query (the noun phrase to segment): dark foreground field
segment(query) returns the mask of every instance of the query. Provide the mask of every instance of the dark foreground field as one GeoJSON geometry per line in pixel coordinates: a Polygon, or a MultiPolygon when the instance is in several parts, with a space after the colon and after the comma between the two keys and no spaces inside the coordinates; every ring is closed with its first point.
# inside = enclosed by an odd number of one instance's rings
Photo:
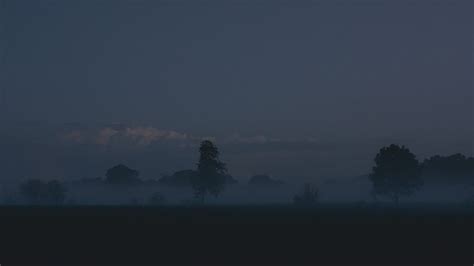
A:
{"type": "Polygon", "coordinates": [[[0,208],[0,264],[14,263],[127,263],[212,264],[285,264],[289,265],[314,263],[335,264],[389,264],[472,265],[473,243],[473,214],[465,209],[412,208],[408,209],[332,207],[311,209],[282,207],[5,207],[0,208]]]}

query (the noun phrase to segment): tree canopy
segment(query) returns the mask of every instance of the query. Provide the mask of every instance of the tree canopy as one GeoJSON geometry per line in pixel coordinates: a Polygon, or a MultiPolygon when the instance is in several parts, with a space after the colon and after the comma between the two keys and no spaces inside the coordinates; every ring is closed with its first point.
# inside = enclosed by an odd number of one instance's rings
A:
{"type": "Polygon", "coordinates": [[[62,204],[66,197],[66,190],[62,184],[58,181],[54,180],[47,182],[37,179],[31,179],[20,185],[20,193],[24,196],[28,203],[33,204],[62,204]]]}
{"type": "Polygon", "coordinates": [[[369,177],[372,182],[374,195],[384,195],[392,198],[395,202],[399,202],[399,197],[403,195],[409,195],[421,187],[423,183],[421,177],[421,168],[419,163],[414,154],[406,147],[393,144],[388,147],[383,147],[375,157],[375,164],[369,177]]]}
{"type": "Polygon", "coordinates": [[[176,172],[171,175],[166,175],[159,179],[159,183],[162,184],[170,186],[181,187],[185,187],[192,186],[193,179],[197,176],[198,172],[195,170],[188,169],[184,170],[181,170],[176,172]]]}
{"type": "Polygon", "coordinates": [[[122,164],[118,165],[113,167],[107,170],[106,175],[106,183],[113,184],[119,184],[126,185],[137,184],[141,182],[142,181],[138,178],[140,173],[136,170],[130,168],[122,164]]]}
{"type": "MultiPolygon", "coordinates": [[[[197,179],[198,171],[194,170],[186,169],[188,170],[181,170],[176,172],[171,175],[166,175],[159,179],[159,183],[164,185],[176,187],[192,187],[193,185],[193,181],[196,177],[197,179]]],[[[226,184],[234,184],[239,182],[229,174],[224,174],[226,175],[219,175],[219,178],[226,184]]]]}
{"type": "Polygon", "coordinates": [[[423,176],[428,180],[434,179],[445,182],[449,183],[453,183],[467,179],[474,179],[474,157],[467,157],[462,154],[457,153],[449,156],[444,156],[436,155],[424,160],[423,165],[423,176]]]}
{"type": "Polygon", "coordinates": [[[199,160],[197,166],[197,174],[193,181],[193,186],[195,190],[195,196],[203,201],[206,195],[209,194],[217,197],[224,188],[226,181],[225,177],[227,174],[227,169],[225,164],[219,160],[219,152],[217,147],[210,140],[206,140],[201,143],[199,150],[200,154],[199,160]]]}

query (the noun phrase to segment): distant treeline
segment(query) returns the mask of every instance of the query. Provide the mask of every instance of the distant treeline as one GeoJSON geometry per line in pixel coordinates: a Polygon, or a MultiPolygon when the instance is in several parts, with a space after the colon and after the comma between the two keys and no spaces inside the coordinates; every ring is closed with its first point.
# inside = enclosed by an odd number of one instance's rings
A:
{"type": "MultiPolygon", "coordinates": [[[[445,156],[436,155],[419,162],[414,154],[406,147],[393,144],[389,146],[381,148],[374,159],[375,164],[369,176],[373,186],[372,194],[375,198],[379,196],[386,196],[398,202],[400,197],[411,194],[420,189],[427,182],[447,184],[472,183],[474,179],[474,158],[465,156],[461,154],[456,154],[445,156]]],[[[170,175],[166,175],[156,180],[144,180],[140,179],[138,170],[132,169],[123,164],[119,164],[107,170],[104,178],[85,178],[78,182],[82,184],[100,184],[112,187],[144,185],[161,185],[175,187],[185,187],[194,189],[194,197],[198,203],[203,203],[208,196],[217,197],[224,190],[226,186],[238,183],[227,171],[226,165],[220,161],[218,148],[210,140],[202,141],[199,151],[200,156],[197,165],[197,169],[180,170],[170,175]]],[[[31,179],[20,185],[20,193],[28,204],[62,204],[65,200],[67,191],[61,181],[55,180],[46,183],[37,179],[31,179]]],[[[317,202],[319,193],[318,189],[313,184],[305,184],[300,192],[294,198],[294,204],[313,204],[317,202]]],[[[281,185],[282,181],[273,179],[267,175],[263,174],[252,176],[248,182],[249,185],[264,187],[269,187],[281,185]]],[[[157,191],[149,200],[150,204],[163,204],[166,199],[157,191]]]]}
{"type": "Polygon", "coordinates": [[[460,179],[467,178],[472,178],[474,175],[474,157],[467,157],[461,154],[457,153],[449,156],[441,156],[439,155],[433,156],[426,160],[422,163],[423,173],[424,176],[428,176],[434,178],[439,178],[448,182],[455,182],[460,179]]]}
{"type": "Polygon", "coordinates": [[[373,185],[372,193],[375,198],[380,195],[389,197],[398,203],[400,197],[412,194],[421,188],[425,182],[440,183],[445,185],[459,183],[472,183],[474,176],[474,158],[465,156],[461,154],[456,154],[448,156],[441,156],[437,155],[425,160],[421,163],[417,160],[415,155],[406,147],[393,144],[387,147],[383,147],[376,156],[374,160],[375,164],[369,177],[373,185]]]}

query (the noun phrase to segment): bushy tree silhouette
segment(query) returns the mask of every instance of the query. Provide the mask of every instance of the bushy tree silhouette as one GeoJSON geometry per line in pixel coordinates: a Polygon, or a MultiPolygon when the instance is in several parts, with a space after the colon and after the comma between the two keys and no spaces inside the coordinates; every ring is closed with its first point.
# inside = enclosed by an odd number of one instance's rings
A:
{"type": "Polygon", "coordinates": [[[20,193],[24,196],[28,203],[33,204],[62,204],[66,197],[66,190],[62,184],[59,181],[55,180],[50,181],[47,183],[37,179],[31,179],[20,185],[20,193]]]}
{"type": "Polygon", "coordinates": [[[20,185],[20,191],[21,193],[30,204],[37,204],[41,203],[41,200],[44,194],[44,184],[41,180],[37,179],[31,179],[20,185]]]}
{"type": "Polygon", "coordinates": [[[60,182],[56,180],[52,180],[46,184],[47,193],[46,196],[48,201],[56,204],[63,203],[66,197],[65,196],[66,191],[64,187],[60,182]]]}
{"type": "MultiPolygon", "coordinates": [[[[192,187],[193,185],[193,180],[197,177],[198,173],[199,172],[195,170],[191,170],[187,169],[189,170],[181,170],[176,172],[171,175],[166,175],[159,179],[159,183],[165,185],[177,187],[192,187]]],[[[219,178],[224,180],[223,181],[226,185],[228,184],[230,185],[238,183],[238,181],[228,174],[224,174],[226,175],[219,175],[219,178]]]]}
{"type": "Polygon", "coordinates": [[[186,170],[181,170],[174,173],[171,176],[167,175],[159,179],[159,183],[165,185],[173,186],[178,187],[188,187],[192,186],[192,182],[195,177],[196,179],[197,173],[198,175],[197,171],[188,169],[186,170]]]}
{"type": "Polygon", "coordinates": [[[407,148],[393,144],[388,147],[383,147],[375,157],[375,164],[369,177],[373,185],[373,195],[384,195],[390,197],[398,204],[401,195],[409,195],[422,186],[423,182],[421,178],[421,168],[418,161],[413,153],[407,148]]]}
{"type": "Polygon", "coordinates": [[[474,158],[470,157],[467,157],[462,154],[457,153],[452,155],[446,156],[435,155],[425,160],[422,165],[423,169],[423,176],[429,179],[435,179],[439,181],[450,183],[460,182],[474,179],[474,158]]]}
{"type": "Polygon", "coordinates": [[[294,204],[299,205],[313,205],[317,203],[319,198],[319,192],[317,188],[313,185],[308,183],[306,183],[303,189],[299,194],[295,195],[294,199],[293,200],[294,204]]]}
{"type": "Polygon", "coordinates": [[[197,174],[193,180],[193,187],[195,191],[195,197],[199,199],[203,202],[207,194],[217,197],[221,191],[224,187],[226,181],[225,176],[227,172],[226,165],[219,160],[219,152],[217,147],[210,140],[206,140],[201,143],[199,151],[200,153],[199,161],[197,165],[198,167],[197,174]]]}
{"type": "Polygon", "coordinates": [[[112,184],[131,185],[140,183],[142,181],[138,178],[139,174],[140,173],[136,170],[130,168],[122,164],[118,165],[113,167],[107,170],[106,175],[106,183],[112,184]]]}

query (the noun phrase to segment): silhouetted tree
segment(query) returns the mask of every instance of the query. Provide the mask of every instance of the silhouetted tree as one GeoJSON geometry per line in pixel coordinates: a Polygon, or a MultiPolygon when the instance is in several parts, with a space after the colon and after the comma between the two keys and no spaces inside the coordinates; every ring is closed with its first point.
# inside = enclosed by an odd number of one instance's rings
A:
{"type": "Polygon", "coordinates": [[[295,204],[300,205],[313,205],[317,203],[319,198],[319,192],[317,188],[313,185],[308,183],[306,183],[303,189],[299,194],[295,195],[293,200],[295,204]]]}
{"type": "Polygon", "coordinates": [[[423,176],[430,179],[435,178],[436,180],[445,182],[449,183],[453,183],[470,179],[472,180],[474,177],[474,158],[465,156],[461,154],[457,153],[449,156],[443,156],[437,155],[425,160],[422,165],[423,169],[423,176]]]}
{"type": "Polygon", "coordinates": [[[369,177],[372,182],[374,195],[384,195],[390,197],[397,203],[399,202],[399,197],[403,195],[409,195],[421,187],[423,183],[421,177],[421,168],[418,161],[413,153],[407,148],[393,144],[388,147],[383,147],[375,157],[375,164],[369,177]]]}
{"type": "Polygon", "coordinates": [[[224,187],[225,183],[225,178],[222,177],[226,175],[227,171],[225,164],[219,160],[219,152],[217,147],[209,140],[206,140],[201,143],[199,151],[200,153],[199,161],[197,165],[198,167],[198,173],[193,180],[193,187],[195,190],[195,196],[202,202],[207,194],[210,194],[217,197],[220,192],[224,187]]]}
{"type": "Polygon", "coordinates": [[[150,205],[160,205],[164,204],[165,200],[165,198],[161,193],[157,192],[156,192],[151,195],[149,202],[150,205]]]}
{"type": "Polygon", "coordinates": [[[20,185],[20,190],[22,194],[25,198],[30,204],[62,204],[66,197],[66,190],[62,184],[59,181],[55,180],[45,183],[43,181],[36,179],[31,179],[20,185]]]}
{"type": "Polygon", "coordinates": [[[37,204],[41,203],[42,196],[44,195],[44,184],[41,180],[37,179],[31,179],[20,185],[20,191],[21,193],[30,204],[37,204]]]}
{"type": "MultiPolygon", "coordinates": [[[[179,187],[192,187],[193,185],[193,181],[196,177],[197,179],[198,171],[192,170],[181,170],[174,173],[170,176],[166,175],[159,179],[159,183],[165,185],[179,187]]],[[[238,181],[228,174],[219,174],[218,178],[223,180],[221,181],[225,183],[226,184],[234,184],[238,183],[238,181]]]]}
{"type": "Polygon", "coordinates": [[[66,195],[66,191],[64,187],[59,181],[55,180],[49,182],[46,184],[46,188],[47,194],[46,192],[47,201],[56,204],[61,204],[65,201],[66,195]]]}
{"type": "Polygon", "coordinates": [[[193,182],[193,178],[194,180],[198,174],[198,172],[197,171],[188,169],[189,170],[184,170],[178,171],[174,173],[170,176],[163,176],[163,177],[159,179],[159,183],[166,185],[179,187],[183,187],[192,186],[193,182]]]}
{"type": "Polygon", "coordinates": [[[107,170],[106,175],[106,183],[113,184],[131,185],[140,183],[142,181],[138,178],[139,174],[140,173],[136,170],[129,168],[122,164],[120,164],[107,170]]]}

